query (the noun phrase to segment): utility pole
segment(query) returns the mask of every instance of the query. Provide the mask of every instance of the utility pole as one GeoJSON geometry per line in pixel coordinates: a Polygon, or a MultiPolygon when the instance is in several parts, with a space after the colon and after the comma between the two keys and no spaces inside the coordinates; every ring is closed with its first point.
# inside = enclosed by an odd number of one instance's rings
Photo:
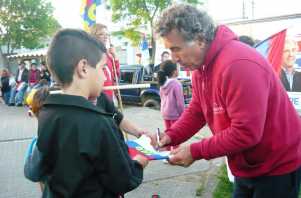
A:
{"type": "Polygon", "coordinates": [[[245,8],[246,10],[245,0],[243,0],[242,3],[242,18],[245,19],[246,19],[246,15],[245,8]]]}
{"type": "Polygon", "coordinates": [[[254,0],[252,0],[251,3],[252,15],[252,19],[256,18],[255,17],[254,13],[255,11],[255,4],[254,0]]]}

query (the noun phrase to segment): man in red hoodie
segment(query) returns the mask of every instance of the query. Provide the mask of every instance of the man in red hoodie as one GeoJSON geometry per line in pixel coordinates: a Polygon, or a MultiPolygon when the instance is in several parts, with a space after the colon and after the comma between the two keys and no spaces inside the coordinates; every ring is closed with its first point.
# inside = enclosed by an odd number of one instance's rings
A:
{"type": "Polygon", "coordinates": [[[266,197],[298,197],[301,172],[301,122],[280,81],[265,58],[254,49],[238,41],[236,35],[224,25],[216,26],[206,12],[200,11],[189,5],[175,5],[164,11],[157,24],[157,31],[163,39],[166,48],[171,50],[173,60],[193,71],[192,83],[193,87],[192,100],[189,106],[175,124],[167,130],[159,143],[160,146],[181,144],[191,137],[207,124],[211,129],[213,136],[179,148],[173,151],[170,163],[187,167],[197,160],[203,159],[207,160],[223,156],[227,156],[231,170],[235,177],[235,184],[234,197],[266,197]]]}

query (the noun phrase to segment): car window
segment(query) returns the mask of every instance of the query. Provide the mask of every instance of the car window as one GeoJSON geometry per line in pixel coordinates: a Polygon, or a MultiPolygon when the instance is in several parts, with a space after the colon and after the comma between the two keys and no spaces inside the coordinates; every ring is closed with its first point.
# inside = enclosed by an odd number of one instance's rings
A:
{"type": "Polygon", "coordinates": [[[127,83],[132,84],[134,75],[134,72],[132,71],[122,71],[121,74],[120,79],[120,83],[127,83]]]}

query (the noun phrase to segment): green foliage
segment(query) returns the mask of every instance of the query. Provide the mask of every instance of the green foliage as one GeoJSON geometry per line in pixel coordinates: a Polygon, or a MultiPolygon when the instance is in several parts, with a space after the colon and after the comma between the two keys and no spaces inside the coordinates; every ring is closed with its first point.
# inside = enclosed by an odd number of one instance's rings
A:
{"type": "Polygon", "coordinates": [[[41,41],[51,35],[60,27],[57,21],[52,17],[53,9],[52,4],[46,1],[48,0],[1,0],[0,7],[0,39],[1,43],[7,46],[7,53],[12,53],[14,49],[22,47],[32,49],[41,47],[41,41]]]}
{"type": "Polygon", "coordinates": [[[220,169],[218,173],[218,182],[216,187],[214,190],[213,194],[213,198],[231,198],[232,196],[233,189],[233,185],[229,180],[227,175],[227,171],[225,163],[220,169]]]}
{"type": "MultiPolygon", "coordinates": [[[[213,194],[213,198],[231,198],[232,196],[233,189],[233,185],[228,179],[226,165],[222,165],[218,173],[218,183],[215,189],[214,190],[213,194]]],[[[301,198],[301,191],[299,191],[299,196],[297,197],[301,198]]]]}
{"type": "Polygon", "coordinates": [[[131,40],[133,45],[136,46],[138,46],[141,40],[141,33],[137,31],[133,28],[128,28],[128,29],[117,31],[113,33],[113,36],[121,36],[127,38],[131,40]]]}
{"type": "MultiPolygon", "coordinates": [[[[156,43],[154,39],[154,35],[153,31],[155,21],[160,13],[166,8],[174,2],[171,0],[110,0],[109,2],[113,12],[112,18],[114,22],[121,21],[127,21],[127,28],[122,30],[118,32],[118,35],[122,35],[131,40],[133,45],[138,46],[139,42],[142,38],[143,34],[141,33],[145,33],[151,39],[154,55],[155,53],[156,43]],[[151,32],[144,32],[148,30],[151,32]]],[[[181,0],[184,2],[194,4],[202,4],[202,0],[181,0]]],[[[151,62],[153,63],[154,59],[153,55],[151,62]]]]}

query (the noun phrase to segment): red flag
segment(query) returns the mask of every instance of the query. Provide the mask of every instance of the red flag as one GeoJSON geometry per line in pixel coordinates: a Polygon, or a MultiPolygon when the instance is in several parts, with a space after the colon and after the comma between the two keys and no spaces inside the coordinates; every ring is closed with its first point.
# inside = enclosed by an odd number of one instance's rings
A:
{"type": "Polygon", "coordinates": [[[255,48],[263,55],[267,58],[273,67],[277,74],[279,74],[281,70],[282,58],[283,51],[285,42],[286,33],[287,29],[285,29],[275,34],[263,41],[256,45],[255,48]]]}

